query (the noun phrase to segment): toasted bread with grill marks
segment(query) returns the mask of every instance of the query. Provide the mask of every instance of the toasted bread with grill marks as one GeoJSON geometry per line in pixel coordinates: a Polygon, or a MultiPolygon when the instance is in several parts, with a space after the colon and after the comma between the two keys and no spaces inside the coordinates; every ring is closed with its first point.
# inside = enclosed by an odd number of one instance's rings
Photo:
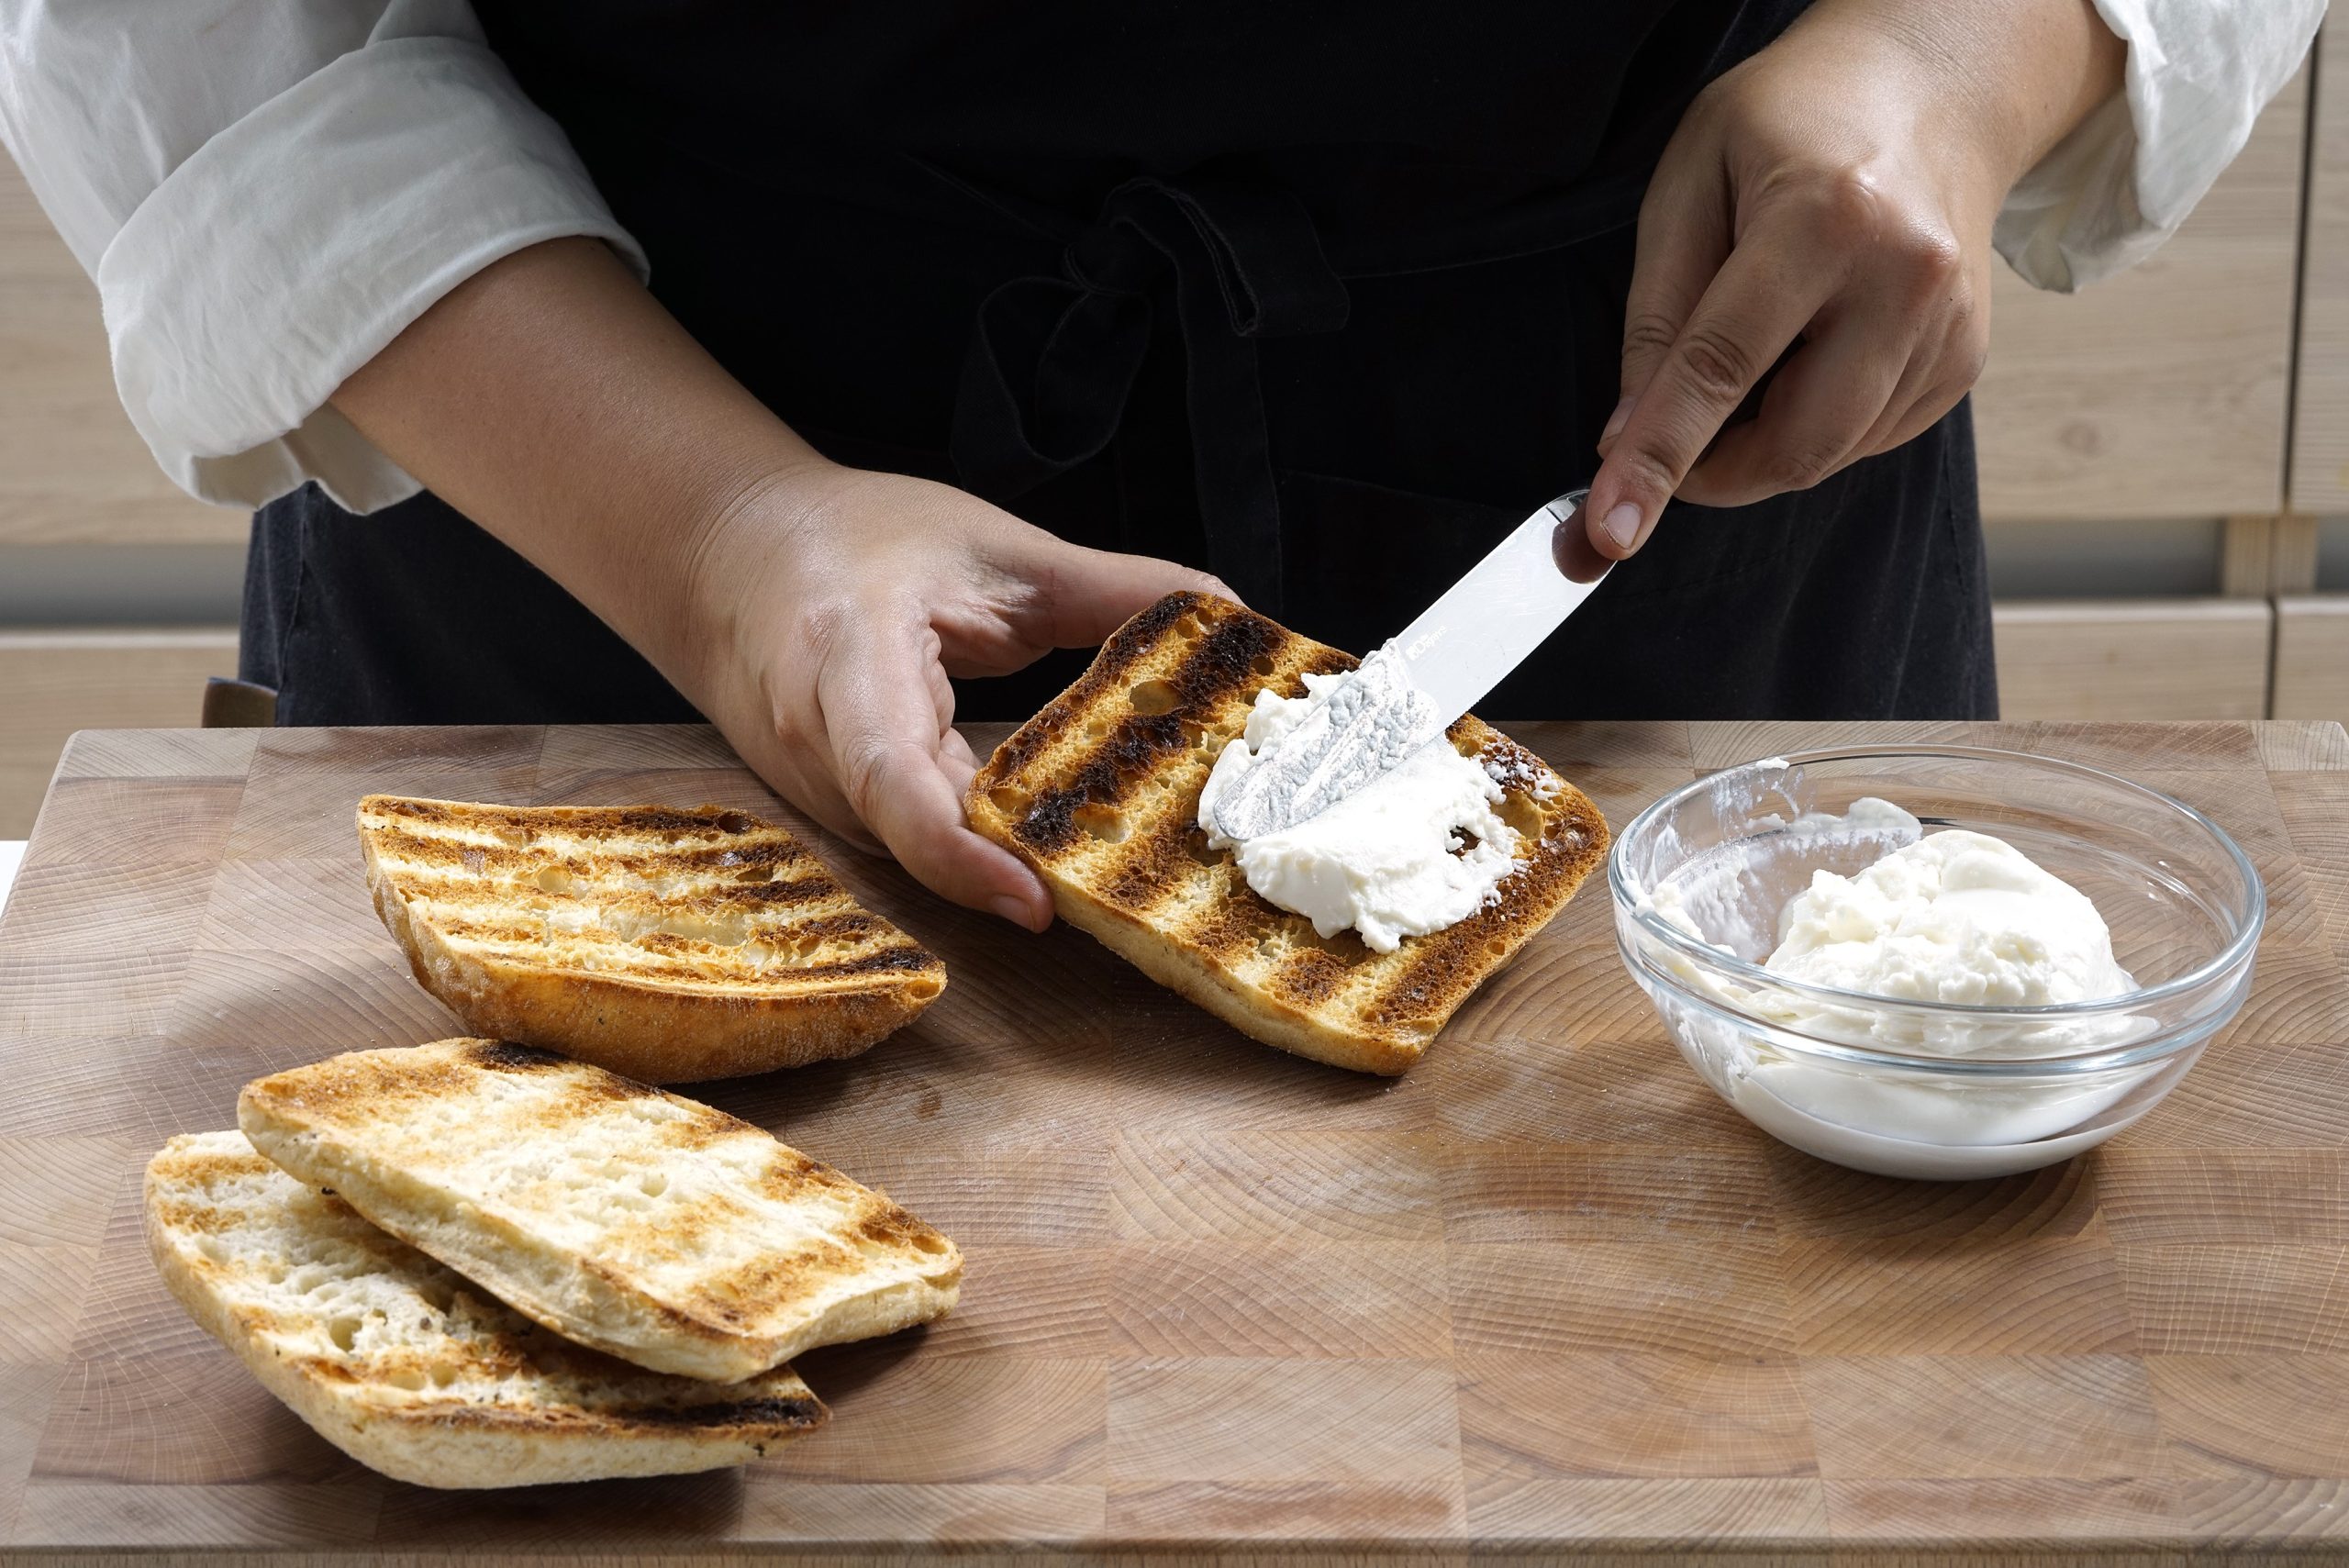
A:
{"type": "Polygon", "coordinates": [[[679,1083],[753,1073],[860,1053],[919,1014],[945,987],[942,962],[887,920],[862,908],[786,829],[722,807],[515,807],[371,795],[360,803],[357,822],[377,913],[406,952],[417,980],[476,1033],[555,1051],[650,1083],[679,1083]]]}
{"type": "Polygon", "coordinates": [[[1456,1008],[1563,907],[1608,849],[1608,828],[1595,805],[1526,749],[1468,716],[1451,727],[1448,738],[1507,791],[1497,811],[1520,835],[1519,861],[1484,909],[1444,930],[1405,939],[1394,953],[1373,954],[1352,931],[1323,940],[1306,918],[1276,908],[1252,891],[1229,852],[1210,851],[1197,821],[1201,787],[1225,743],[1240,733],[1260,688],[1302,695],[1302,675],[1351,670],[1358,661],[1225,600],[1181,592],[1165,597],[1119,628],[1079,680],[1005,741],[975,776],[964,802],[973,828],[1033,865],[1053,894],[1057,912],[1156,979],[1264,1043],[1335,1065],[1385,1074],[1401,1073],[1418,1060],[1456,1008]]]}
{"type": "Polygon", "coordinates": [[[256,1149],[299,1179],[332,1190],[371,1221],[480,1283],[522,1314],[571,1339],[660,1372],[726,1382],[740,1381],[815,1346],[885,1334],[943,1315],[957,1298],[963,1262],[954,1243],[891,1201],[738,1118],[596,1067],[516,1045],[459,1038],[414,1048],[357,1051],[254,1081],[239,1095],[239,1123],[256,1149]]]}
{"type": "Polygon", "coordinates": [[[143,1203],[150,1249],[170,1291],[202,1327],[232,1350],[270,1392],[353,1459],[395,1479],[427,1486],[473,1488],[698,1472],[744,1463],[822,1424],[826,1410],[788,1367],[729,1386],[650,1373],[547,1334],[459,1274],[369,1224],[342,1201],[303,1185],[258,1154],[239,1132],[226,1131],[175,1137],[148,1165],[143,1203]]]}

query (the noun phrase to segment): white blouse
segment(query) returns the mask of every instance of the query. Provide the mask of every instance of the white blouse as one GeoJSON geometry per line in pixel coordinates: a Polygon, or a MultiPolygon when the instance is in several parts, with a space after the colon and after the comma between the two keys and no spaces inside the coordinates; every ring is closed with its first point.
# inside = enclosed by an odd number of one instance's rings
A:
{"type": "MultiPolygon", "coordinates": [[[[456,283],[507,253],[560,236],[599,236],[645,274],[643,250],[616,221],[559,128],[528,100],[489,48],[466,0],[0,0],[0,133],[47,212],[99,287],[121,400],[165,472],[198,498],[249,508],[316,479],[344,507],[368,512],[412,495],[420,487],[326,405],[332,392],[456,283]]],[[[2015,188],[1996,226],[1996,247],[2031,284],[2068,291],[2134,263],[2171,235],[2247,139],[2256,114],[2290,77],[2321,20],[2324,0],[2095,0],[2107,23],[2129,44],[2126,91],[2090,117],[2015,188]]]]}

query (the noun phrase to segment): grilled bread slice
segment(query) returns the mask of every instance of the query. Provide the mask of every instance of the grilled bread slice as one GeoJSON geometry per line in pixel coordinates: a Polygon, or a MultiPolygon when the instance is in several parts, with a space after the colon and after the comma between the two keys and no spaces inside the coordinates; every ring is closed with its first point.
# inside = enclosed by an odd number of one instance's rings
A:
{"type": "Polygon", "coordinates": [[[1566,903],[1607,851],[1608,828],[1595,806],[1530,751],[1469,716],[1450,728],[1449,740],[1506,790],[1496,810],[1520,835],[1519,859],[1485,908],[1457,924],[1375,954],[1351,931],[1323,940],[1304,917],[1280,910],[1252,893],[1229,852],[1210,851],[1196,822],[1202,785],[1226,742],[1241,732],[1259,688],[1302,695],[1304,673],[1351,670],[1356,660],[1219,598],[1175,593],[1135,617],[1109,639],[1085,674],[1003,743],[975,776],[964,803],[974,828],[1028,861],[1052,889],[1059,914],[1158,980],[1263,1042],[1341,1067],[1396,1075],[1418,1060],[1455,1009],[1566,903]]]}
{"type": "Polygon", "coordinates": [[[913,1018],[941,993],[946,980],[941,962],[886,920],[862,908],[786,829],[721,807],[509,807],[372,795],[359,805],[359,829],[375,906],[422,984],[476,1033],[560,1051],[650,1083],[675,1083],[741,1075],[859,1053],[913,1018]]]}
{"type": "Polygon", "coordinates": [[[175,1137],[148,1165],[144,1213],[151,1253],[171,1292],[201,1326],[235,1351],[265,1387],[338,1448],[384,1474],[425,1486],[473,1488],[687,1473],[742,1464],[822,1424],[826,1410],[787,1367],[729,1387],[650,1373],[550,1336],[452,1271],[370,1225],[344,1203],[304,1185],[260,1156],[239,1132],[226,1131],[175,1137]]]}
{"type": "Polygon", "coordinates": [[[954,1243],[879,1194],[729,1116],[586,1064],[510,1044],[460,1039],[413,1048],[354,1052],[252,1082],[239,1096],[239,1122],[256,1148],[300,1180],[331,1189],[370,1220],[471,1277],[529,1318],[571,1339],[658,1371],[723,1382],[742,1381],[813,1346],[885,1334],[945,1314],[957,1297],[963,1262],[954,1243]]]}

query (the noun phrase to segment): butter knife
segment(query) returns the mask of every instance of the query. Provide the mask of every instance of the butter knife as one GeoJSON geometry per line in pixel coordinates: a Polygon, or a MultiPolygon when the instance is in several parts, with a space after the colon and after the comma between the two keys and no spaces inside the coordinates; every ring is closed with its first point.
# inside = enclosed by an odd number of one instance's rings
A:
{"type": "Polygon", "coordinates": [[[1532,513],[1396,638],[1395,644],[1413,684],[1435,703],[1442,728],[1461,717],[1526,659],[1595,591],[1611,564],[1588,547],[1578,515],[1587,492],[1576,489],[1556,498],[1532,513]],[[1588,581],[1568,576],[1569,565],[1588,581]]]}
{"type": "Polygon", "coordinates": [[[1397,638],[1366,658],[1350,684],[1317,707],[1234,786],[1204,802],[1202,822],[1229,841],[1244,841],[1304,821],[1379,777],[1441,734],[1529,655],[1590,595],[1611,564],[1589,547],[1577,514],[1587,492],[1575,490],[1547,504],[1522,522],[1397,638]]]}

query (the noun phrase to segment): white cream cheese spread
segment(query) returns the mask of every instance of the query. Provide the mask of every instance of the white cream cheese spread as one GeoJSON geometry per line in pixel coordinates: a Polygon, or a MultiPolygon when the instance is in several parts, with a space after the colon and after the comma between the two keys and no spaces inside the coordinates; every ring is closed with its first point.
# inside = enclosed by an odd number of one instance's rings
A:
{"type": "Polygon", "coordinates": [[[1215,797],[1213,828],[1235,842],[1252,840],[1311,817],[1393,768],[1442,733],[1442,720],[1432,699],[1414,684],[1392,642],[1374,651],[1342,679],[1308,675],[1308,694],[1285,720],[1275,746],[1255,745],[1254,765],[1228,784],[1215,797]]]}
{"type": "MultiPolygon", "coordinates": [[[[1494,811],[1505,792],[1475,761],[1461,756],[1442,735],[1411,747],[1392,767],[1341,792],[1282,772],[1282,743],[1310,723],[1326,726],[1346,711],[1355,674],[1305,675],[1306,696],[1292,698],[1260,690],[1241,736],[1227,743],[1203,788],[1198,820],[1212,848],[1230,850],[1251,889],[1276,906],[1306,917],[1323,938],[1352,928],[1373,951],[1392,952],[1404,936],[1429,934],[1456,923],[1484,906],[1514,863],[1519,836],[1494,811]],[[1284,789],[1319,791],[1291,823],[1253,834],[1226,817],[1229,804],[1261,793],[1274,780],[1284,789]]],[[[1385,744],[1397,749],[1418,717],[1407,703],[1371,708],[1395,714],[1385,744]]]]}
{"type": "MultiPolygon", "coordinates": [[[[1869,995],[1917,1002],[2007,1007],[2064,1004],[2119,995],[2134,988],[2133,979],[2114,959],[2108,927],[2091,899],[1998,838],[1960,828],[1925,835],[1848,877],[1819,870],[1809,888],[1789,899],[1779,921],[1779,941],[1765,966],[1791,979],[1869,995]]],[[[1899,809],[1872,799],[1858,804],[1884,810],[1899,809]]]]}

